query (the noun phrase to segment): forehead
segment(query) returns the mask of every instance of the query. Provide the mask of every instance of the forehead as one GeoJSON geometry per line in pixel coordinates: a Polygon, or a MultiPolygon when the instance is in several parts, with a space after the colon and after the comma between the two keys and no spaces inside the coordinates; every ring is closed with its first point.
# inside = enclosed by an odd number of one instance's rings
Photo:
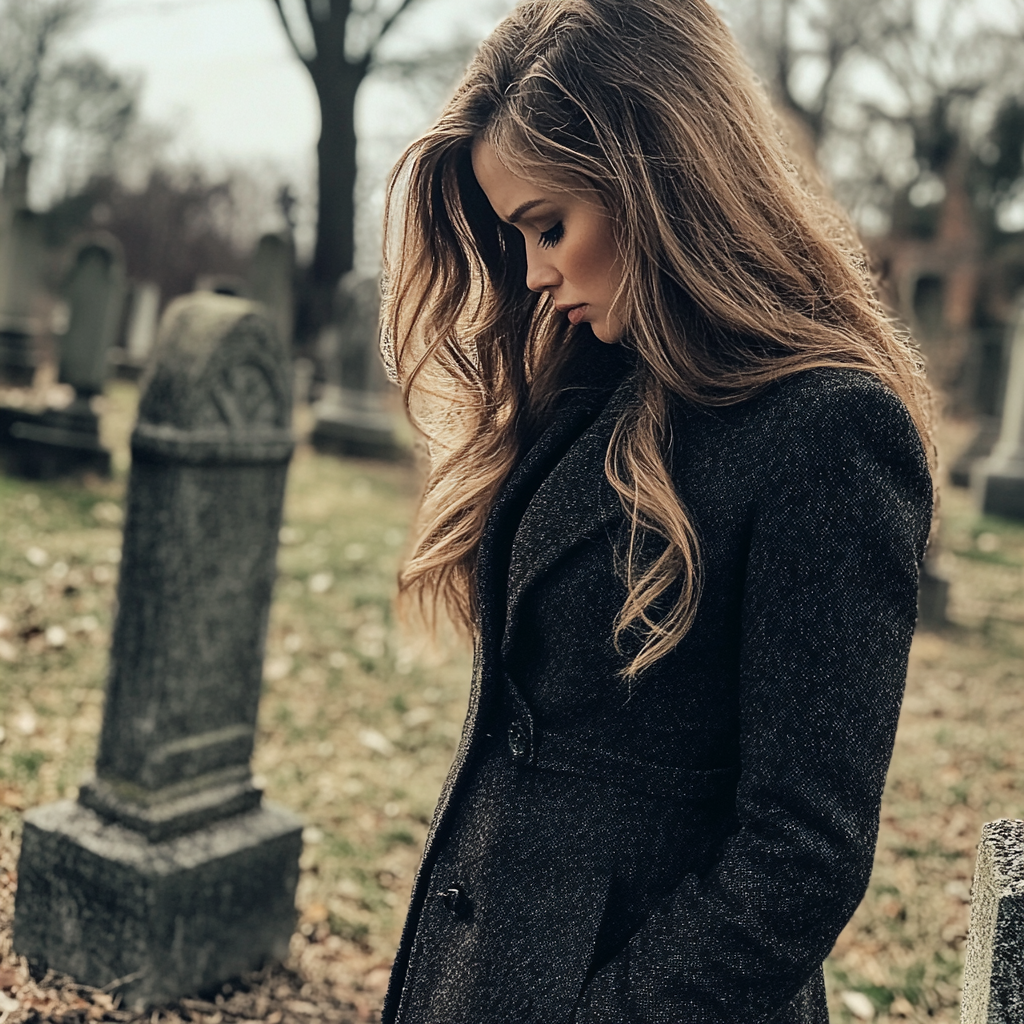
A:
{"type": "Polygon", "coordinates": [[[554,201],[560,193],[522,178],[510,171],[500,160],[489,142],[478,140],[472,147],[472,164],[475,176],[496,214],[504,220],[509,220],[509,215],[525,204],[540,200],[554,201]]]}

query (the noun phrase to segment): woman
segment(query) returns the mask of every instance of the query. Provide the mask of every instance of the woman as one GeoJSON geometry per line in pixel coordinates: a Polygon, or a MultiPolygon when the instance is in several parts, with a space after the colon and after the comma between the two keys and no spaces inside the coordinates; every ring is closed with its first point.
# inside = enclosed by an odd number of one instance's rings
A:
{"type": "Polygon", "coordinates": [[[401,595],[429,612],[439,606],[475,635],[475,670],[467,725],[431,829],[385,1005],[384,1020],[423,1024],[828,1021],[821,964],[866,889],[916,613],[916,583],[931,516],[926,387],[913,351],[875,303],[862,256],[841,216],[805,188],[785,155],[766,99],[707,0],[525,0],[485,43],[435,127],[408,150],[391,181],[386,337],[411,410],[429,440],[431,465],[401,595]]]}

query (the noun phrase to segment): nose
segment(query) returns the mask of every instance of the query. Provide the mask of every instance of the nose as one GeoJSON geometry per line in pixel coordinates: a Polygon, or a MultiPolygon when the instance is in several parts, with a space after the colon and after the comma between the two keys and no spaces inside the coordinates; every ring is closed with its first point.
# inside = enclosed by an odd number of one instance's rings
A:
{"type": "Polygon", "coordinates": [[[556,289],[562,282],[562,277],[551,257],[543,250],[535,249],[531,252],[528,248],[527,257],[527,265],[526,284],[529,290],[537,292],[556,289]]]}

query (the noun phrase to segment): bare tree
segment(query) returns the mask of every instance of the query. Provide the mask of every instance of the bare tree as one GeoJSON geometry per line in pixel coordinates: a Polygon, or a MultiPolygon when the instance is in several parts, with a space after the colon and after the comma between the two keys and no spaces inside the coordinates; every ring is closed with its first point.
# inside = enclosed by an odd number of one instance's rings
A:
{"type": "MultiPolygon", "coordinates": [[[[417,0],[293,0],[272,0],[294,51],[311,76],[319,100],[321,115],[321,131],[318,143],[318,205],[316,239],[312,264],[308,270],[303,333],[308,336],[328,319],[333,294],[340,277],[353,267],[355,255],[357,148],[355,109],[357,92],[369,75],[376,73],[409,82],[418,80],[434,93],[439,83],[449,83],[471,54],[477,40],[455,29],[447,46],[385,57],[383,43],[417,0]],[[305,15],[299,24],[300,11],[305,15]]],[[[493,8],[510,6],[511,0],[489,0],[493,8]]]]}
{"type": "Polygon", "coordinates": [[[85,56],[62,58],[57,46],[88,11],[88,0],[0,0],[0,157],[3,167],[2,196],[12,208],[26,206],[30,174],[34,163],[43,155],[74,165],[75,174],[68,169],[68,188],[80,186],[91,173],[106,171],[117,144],[125,136],[135,117],[137,88],[93,58],[85,56]]]}
{"type": "Polygon", "coordinates": [[[1024,36],[1012,23],[998,28],[984,0],[805,0],[722,0],[723,9],[736,23],[740,35],[782,110],[800,125],[840,197],[859,214],[873,213],[878,224],[889,215],[899,195],[922,183],[919,195],[937,194],[941,187],[927,184],[950,174],[962,174],[970,152],[977,152],[1003,101],[1019,88],[1024,36]]]}

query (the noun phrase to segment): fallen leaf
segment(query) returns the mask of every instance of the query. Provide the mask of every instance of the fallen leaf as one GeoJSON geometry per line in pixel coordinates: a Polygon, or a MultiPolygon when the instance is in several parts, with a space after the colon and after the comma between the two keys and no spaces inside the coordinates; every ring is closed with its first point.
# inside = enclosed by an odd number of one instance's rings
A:
{"type": "Polygon", "coordinates": [[[329,919],[329,913],[327,907],[320,903],[311,903],[304,911],[300,919],[300,923],[318,924],[329,919]]]}
{"type": "Polygon", "coordinates": [[[913,1013],[913,1005],[905,998],[901,996],[897,996],[892,1002],[889,1007],[889,1012],[891,1016],[910,1017],[913,1013]]]}
{"type": "Polygon", "coordinates": [[[856,1017],[861,1020],[872,1020],[875,1015],[874,1005],[868,996],[861,992],[855,991],[845,991],[840,994],[840,999],[844,1006],[856,1017]]]}

